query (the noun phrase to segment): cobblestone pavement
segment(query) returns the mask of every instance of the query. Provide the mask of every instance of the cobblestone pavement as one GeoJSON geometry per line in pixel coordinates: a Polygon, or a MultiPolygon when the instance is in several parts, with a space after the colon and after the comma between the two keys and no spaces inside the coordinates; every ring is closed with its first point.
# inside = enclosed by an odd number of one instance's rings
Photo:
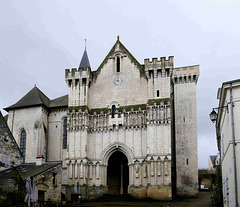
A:
{"type": "Polygon", "coordinates": [[[115,207],[113,206],[122,207],[133,207],[137,206],[142,207],[193,207],[211,207],[211,196],[209,192],[199,192],[198,197],[194,198],[188,198],[176,201],[162,202],[156,201],[148,202],[144,201],[134,202],[133,201],[127,202],[85,202],[80,204],[79,206],[90,207],[98,207],[96,206],[102,207],[106,206],[107,207],[115,207]]]}

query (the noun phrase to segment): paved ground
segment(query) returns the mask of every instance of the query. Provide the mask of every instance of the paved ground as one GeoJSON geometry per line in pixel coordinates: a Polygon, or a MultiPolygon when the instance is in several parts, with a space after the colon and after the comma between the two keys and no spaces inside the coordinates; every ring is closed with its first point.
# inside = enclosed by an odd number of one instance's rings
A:
{"type": "Polygon", "coordinates": [[[190,207],[194,206],[199,207],[211,207],[211,196],[209,192],[199,192],[199,194],[197,198],[191,198],[183,199],[178,201],[162,202],[155,201],[153,202],[148,202],[144,201],[138,202],[92,202],[81,203],[80,206],[89,207],[95,207],[97,206],[102,207],[106,206],[107,207],[115,207],[113,206],[122,207],[136,207],[134,206],[143,207],[190,207]]]}

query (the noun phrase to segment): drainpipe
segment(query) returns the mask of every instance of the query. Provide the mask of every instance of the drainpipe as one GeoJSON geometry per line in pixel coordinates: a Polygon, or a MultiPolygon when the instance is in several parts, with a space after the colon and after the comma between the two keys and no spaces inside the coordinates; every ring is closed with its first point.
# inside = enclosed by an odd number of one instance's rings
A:
{"type": "Polygon", "coordinates": [[[220,173],[222,177],[222,162],[221,149],[221,138],[222,140],[221,136],[220,125],[218,128],[216,125],[217,131],[218,129],[218,134],[220,141],[220,145],[219,149],[220,153],[220,173]]]}
{"type": "Polygon", "coordinates": [[[238,207],[238,198],[237,181],[237,175],[236,162],[235,145],[235,138],[234,121],[233,105],[232,88],[232,83],[230,83],[230,99],[231,115],[231,119],[232,131],[232,135],[233,149],[233,153],[234,169],[234,176],[235,192],[235,206],[238,207]]]}

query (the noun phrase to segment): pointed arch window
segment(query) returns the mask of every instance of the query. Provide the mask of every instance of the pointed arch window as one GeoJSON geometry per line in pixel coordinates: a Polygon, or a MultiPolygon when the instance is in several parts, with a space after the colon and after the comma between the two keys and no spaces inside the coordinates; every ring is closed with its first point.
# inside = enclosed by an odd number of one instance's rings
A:
{"type": "Polygon", "coordinates": [[[25,164],[26,149],[26,131],[24,130],[22,130],[20,136],[20,150],[23,156],[23,161],[25,164]]]}
{"type": "Polygon", "coordinates": [[[117,72],[120,72],[120,57],[117,57],[116,68],[117,66],[117,72]]]}
{"type": "Polygon", "coordinates": [[[67,118],[64,118],[63,123],[63,149],[67,149],[67,118]]]}

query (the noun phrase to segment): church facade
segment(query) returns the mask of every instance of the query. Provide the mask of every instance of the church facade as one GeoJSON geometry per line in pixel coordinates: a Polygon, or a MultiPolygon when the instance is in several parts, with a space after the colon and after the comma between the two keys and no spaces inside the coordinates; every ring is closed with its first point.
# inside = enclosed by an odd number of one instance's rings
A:
{"type": "Polygon", "coordinates": [[[47,161],[62,161],[62,192],[69,200],[72,194],[81,194],[84,199],[94,199],[106,194],[122,194],[127,193],[138,198],[150,198],[162,200],[171,199],[175,194],[188,195],[197,194],[198,184],[197,131],[196,102],[196,86],[199,74],[199,65],[174,68],[174,57],[145,59],[144,64],[140,64],[118,39],[96,72],[91,70],[86,48],[79,67],[65,70],[65,80],[70,92],[65,96],[51,100],[36,87],[15,104],[5,109],[8,113],[8,124],[23,154],[24,162],[30,163],[40,159],[47,161]]]}

